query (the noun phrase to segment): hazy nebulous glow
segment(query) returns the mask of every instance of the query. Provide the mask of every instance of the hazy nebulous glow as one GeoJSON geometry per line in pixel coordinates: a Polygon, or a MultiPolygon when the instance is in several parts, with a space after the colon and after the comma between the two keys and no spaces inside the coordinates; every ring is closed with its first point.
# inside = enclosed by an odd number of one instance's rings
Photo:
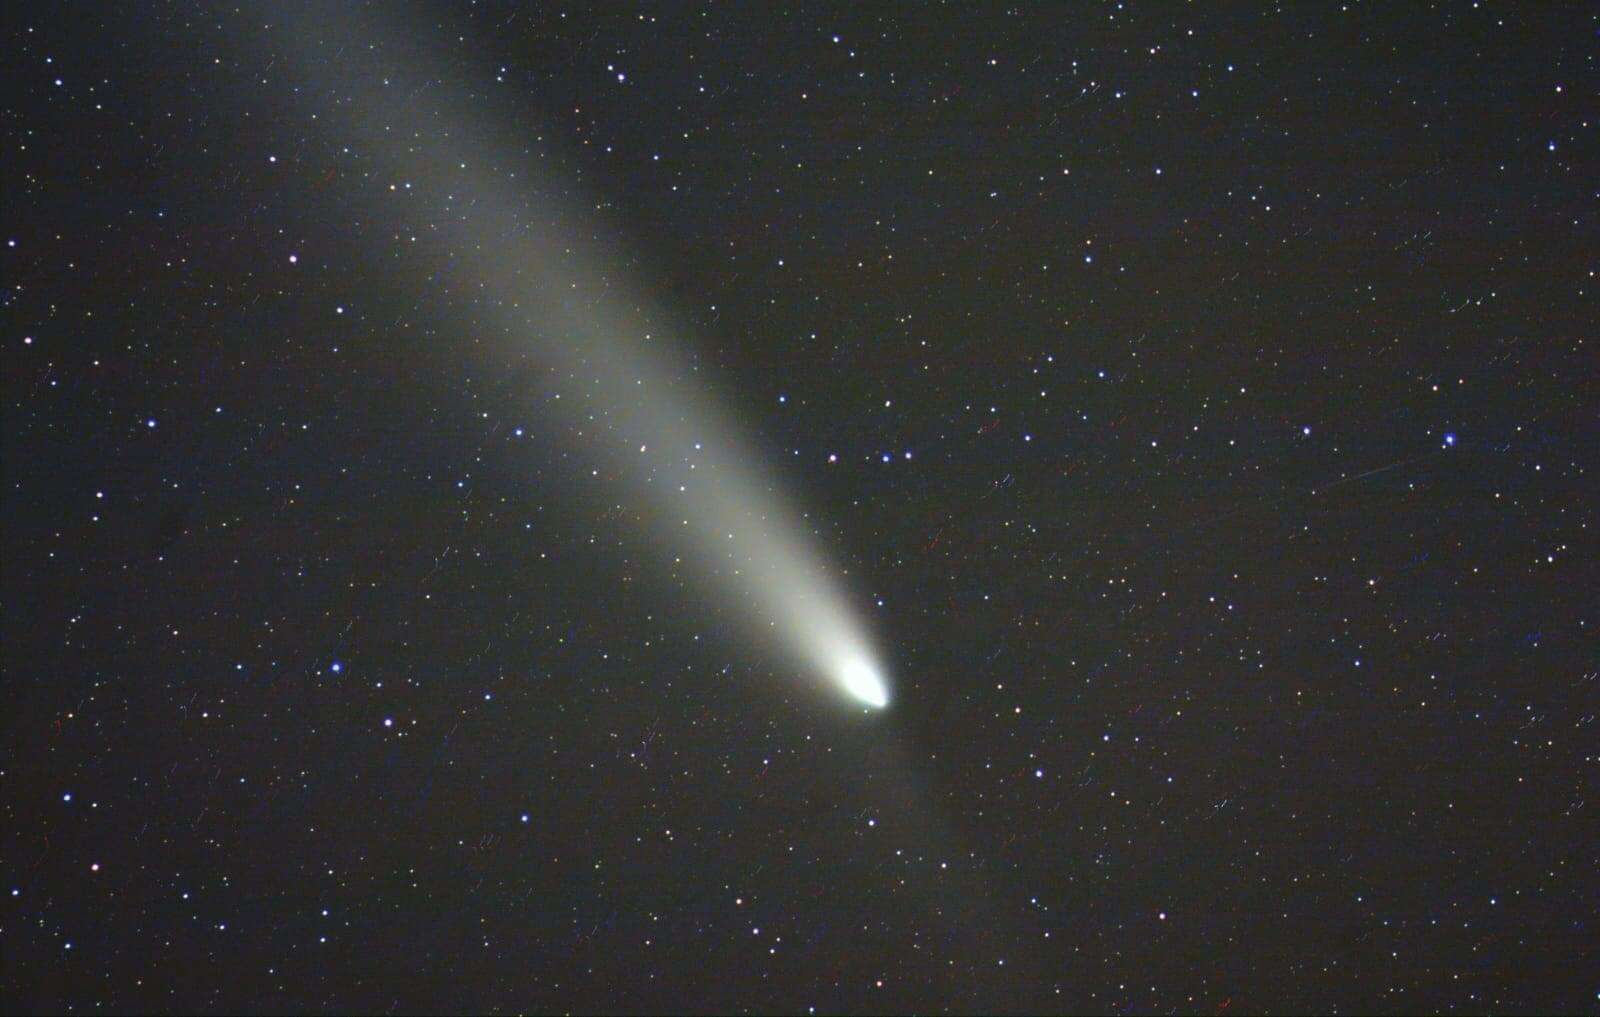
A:
{"type": "Polygon", "coordinates": [[[372,161],[373,215],[393,223],[378,233],[410,236],[406,266],[423,292],[450,291],[461,316],[488,371],[530,368],[526,405],[551,421],[547,441],[568,441],[585,478],[602,473],[628,485],[631,510],[653,522],[652,557],[691,569],[743,616],[753,633],[774,636],[792,660],[860,703],[879,709],[888,703],[888,686],[840,576],[815,541],[815,528],[788,499],[730,414],[716,404],[674,313],[651,298],[648,278],[611,240],[569,175],[553,171],[526,124],[484,116],[485,101],[465,82],[453,87],[450,74],[462,66],[447,39],[434,25],[383,25],[382,14],[352,14],[345,5],[318,6],[325,19],[292,26],[284,37],[304,47],[306,74],[323,87],[302,91],[332,131],[338,115],[342,149],[372,161]],[[379,181],[404,181],[404,191],[379,181]]]}

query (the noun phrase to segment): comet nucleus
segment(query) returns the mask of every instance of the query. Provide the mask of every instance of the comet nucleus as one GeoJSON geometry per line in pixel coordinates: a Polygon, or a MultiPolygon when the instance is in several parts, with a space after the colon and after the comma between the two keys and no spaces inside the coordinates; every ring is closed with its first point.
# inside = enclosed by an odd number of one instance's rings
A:
{"type": "Polygon", "coordinates": [[[888,692],[886,684],[876,668],[865,659],[855,658],[845,663],[840,670],[839,681],[842,686],[850,695],[864,703],[875,708],[884,708],[888,701],[888,692]]]}

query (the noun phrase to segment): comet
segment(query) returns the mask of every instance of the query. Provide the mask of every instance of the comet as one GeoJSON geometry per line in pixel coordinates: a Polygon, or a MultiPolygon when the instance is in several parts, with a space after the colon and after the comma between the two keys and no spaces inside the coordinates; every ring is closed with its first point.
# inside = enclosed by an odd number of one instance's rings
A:
{"type": "Polygon", "coordinates": [[[485,338],[465,348],[489,373],[519,362],[542,367],[525,403],[548,418],[550,441],[575,438],[569,456],[582,459],[583,472],[618,484],[650,527],[651,551],[659,562],[676,564],[797,667],[853,704],[879,711],[890,702],[889,683],[843,570],[739,422],[735,407],[695,365],[695,325],[659,301],[646,269],[616,242],[593,210],[604,205],[531,145],[528,125],[490,114],[455,53],[433,25],[392,23],[385,8],[360,13],[340,5],[317,6],[316,13],[274,35],[296,53],[297,91],[342,150],[367,160],[349,184],[376,236],[408,236],[404,259],[392,262],[430,292],[462,294],[463,328],[485,338]]]}

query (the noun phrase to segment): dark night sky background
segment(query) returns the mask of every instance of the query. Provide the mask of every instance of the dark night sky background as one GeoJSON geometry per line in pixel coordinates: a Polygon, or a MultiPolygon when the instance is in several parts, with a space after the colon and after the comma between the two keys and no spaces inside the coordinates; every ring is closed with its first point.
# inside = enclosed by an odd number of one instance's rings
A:
{"type": "Polygon", "coordinates": [[[3,764],[0,768],[0,1010],[97,1011],[725,1010],[730,1011],[1594,1011],[1600,1004],[1600,653],[1596,640],[1597,15],[1591,5],[1471,3],[804,8],[774,4],[377,7],[338,22],[324,5],[6,5],[3,23],[3,764]],[[661,545],[636,494],[600,469],[583,390],[487,315],[495,294],[439,272],[429,234],[457,197],[386,164],[359,101],[386,62],[465,105],[523,165],[497,164],[498,186],[580,210],[557,226],[625,262],[631,283],[679,319],[674,360],[729,408],[840,570],[884,651],[895,702],[871,715],[818,695],[661,545]]]}

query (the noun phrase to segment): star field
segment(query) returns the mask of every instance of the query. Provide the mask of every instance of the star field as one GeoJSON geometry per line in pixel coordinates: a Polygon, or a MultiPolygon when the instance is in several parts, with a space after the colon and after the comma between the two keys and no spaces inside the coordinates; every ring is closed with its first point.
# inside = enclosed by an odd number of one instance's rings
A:
{"type": "Polygon", "coordinates": [[[1596,12],[1580,5],[1472,3],[1200,6],[344,5],[8,8],[0,111],[4,753],[0,757],[0,995],[8,1012],[1593,1012],[1600,1003],[1600,668],[1597,527],[1596,12]],[[828,696],[714,584],[750,570],[749,531],[712,553],[677,535],[698,523],[694,491],[727,471],[719,434],[638,433],[633,408],[661,391],[720,405],[881,651],[889,705],[873,712],[828,696]],[[570,322],[591,320],[669,366],[667,378],[615,378],[605,345],[579,346],[570,322]]]}

